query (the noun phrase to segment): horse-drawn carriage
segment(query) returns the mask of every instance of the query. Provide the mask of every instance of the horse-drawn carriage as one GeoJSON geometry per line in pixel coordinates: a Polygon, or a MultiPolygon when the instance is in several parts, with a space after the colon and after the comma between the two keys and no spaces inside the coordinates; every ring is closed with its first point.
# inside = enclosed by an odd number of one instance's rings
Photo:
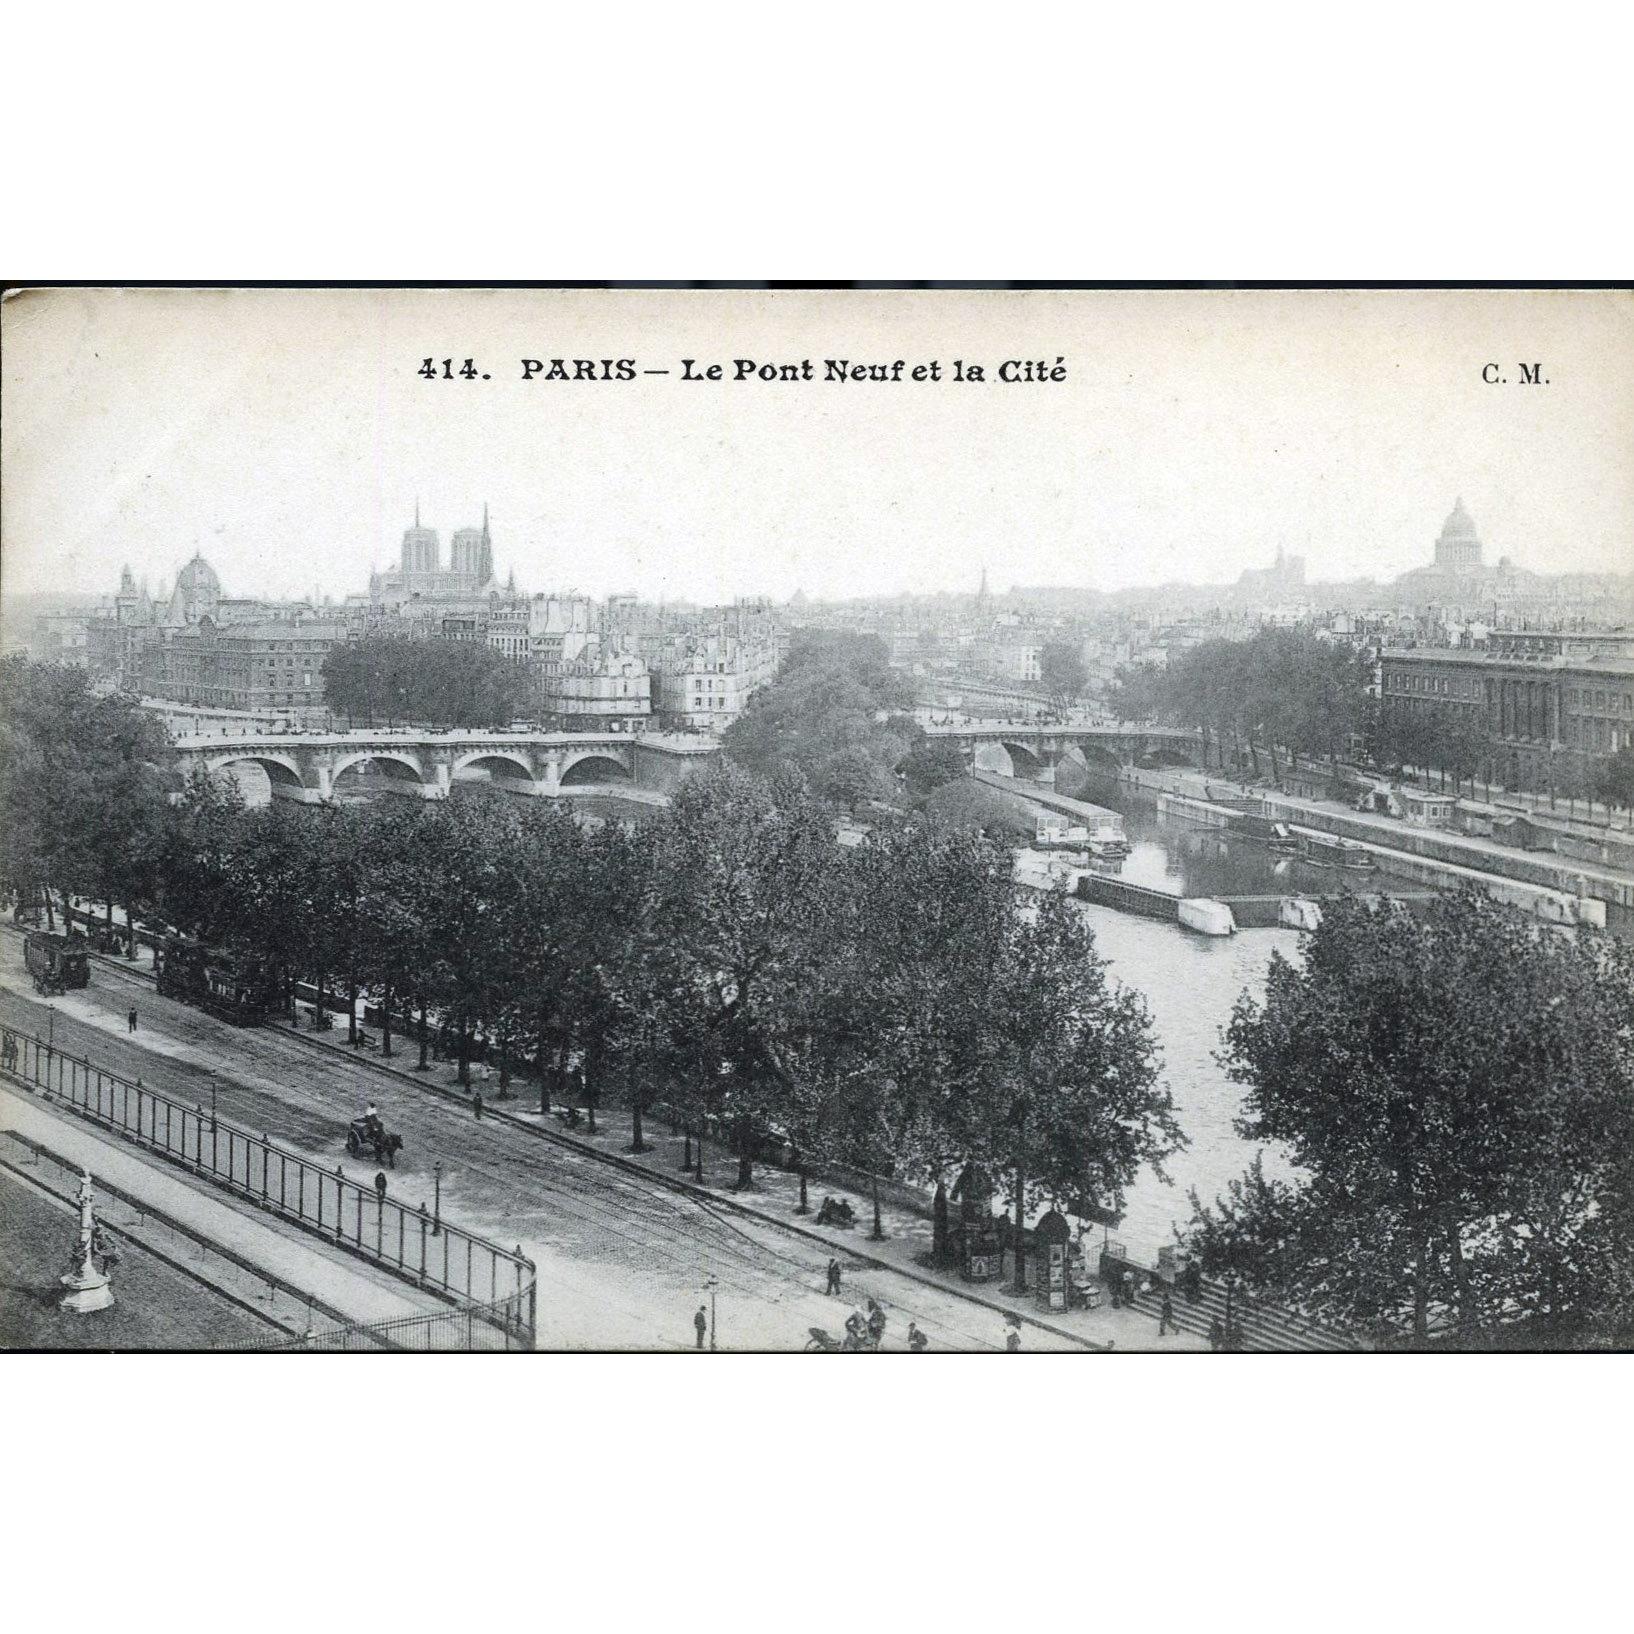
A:
{"type": "Polygon", "coordinates": [[[402,1136],[394,1132],[388,1132],[378,1118],[374,1119],[364,1116],[353,1120],[349,1126],[346,1139],[347,1152],[355,1158],[367,1153],[372,1154],[376,1162],[395,1168],[395,1155],[403,1146],[402,1136]]]}

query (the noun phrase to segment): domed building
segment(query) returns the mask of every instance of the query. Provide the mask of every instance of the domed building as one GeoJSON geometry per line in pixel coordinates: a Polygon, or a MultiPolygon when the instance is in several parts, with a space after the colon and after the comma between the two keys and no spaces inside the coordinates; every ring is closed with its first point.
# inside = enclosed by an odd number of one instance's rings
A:
{"type": "Polygon", "coordinates": [[[1453,574],[1479,573],[1482,566],[1482,546],[1473,521],[1460,497],[1445,522],[1435,545],[1434,565],[1437,571],[1453,574]]]}
{"type": "Polygon", "coordinates": [[[162,622],[169,627],[195,626],[204,618],[216,618],[221,600],[221,586],[215,570],[196,552],[179,574],[162,622]]]}

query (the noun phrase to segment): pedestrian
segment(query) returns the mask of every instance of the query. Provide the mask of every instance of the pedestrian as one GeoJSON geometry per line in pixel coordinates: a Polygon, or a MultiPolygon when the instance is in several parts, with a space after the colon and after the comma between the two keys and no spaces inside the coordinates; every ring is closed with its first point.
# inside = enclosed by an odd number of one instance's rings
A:
{"type": "Polygon", "coordinates": [[[1137,1280],[1133,1270],[1127,1270],[1123,1273],[1124,1295],[1124,1304],[1131,1309],[1135,1309],[1135,1297],[1137,1289],[1137,1280]]]}
{"type": "Polygon", "coordinates": [[[472,1096],[472,1103],[475,1117],[477,1121],[481,1121],[483,1114],[483,1097],[479,1091],[472,1096]]]}
{"type": "Polygon", "coordinates": [[[910,1321],[907,1334],[907,1340],[908,1348],[911,1353],[923,1353],[929,1344],[926,1336],[917,1326],[915,1322],[910,1321]]]}
{"type": "Polygon", "coordinates": [[[877,1350],[882,1342],[886,1324],[885,1314],[876,1301],[870,1298],[868,1304],[867,1329],[873,1345],[877,1350]]]}
{"type": "Polygon", "coordinates": [[[1021,1349],[1021,1342],[1018,1330],[1012,1328],[1007,1332],[1005,1344],[1007,1353],[1019,1353],[1021,1349]]]}
{"type": "Polygon", "coordinates": [[[1178,1335],[1180,1331],[1175,1321],[1170,1291],[1165,1285],[1161,1298],[1159,1332],[1160,1337],[1170,1331],[1178,1335]]]}
{"type": "Polygon", "coordinates": [[[1215,1316],[1211,1320],[1208,1332],[1208,1341],[1211,1351],[1218,1352],[1224,1348],[1225,1338],[1224,1330],[1219,1317],[1215,1316]]]}
{"type": "Polygon", "coordinates": [[[128,1033],[133,1034],[137,1031],[138,1023],[138,1011],[136,1006],[132,1005],[128,1011],[127,1021],[128,1033]]]}
{"type": "Polygon", "coordinates": [[[841,1291],[841,1268],[837,1258],[831,1258],[827,1267],[827,1277],[826,1294],[838,1296],[841,1291]]]}
{"type": "Polygon", "coordinates": [[[696,1349],[703,1351],[708,1323],[705,1307],[700,1305],[694,1317],[694,1323],[696,1339],[696,1349]]]}

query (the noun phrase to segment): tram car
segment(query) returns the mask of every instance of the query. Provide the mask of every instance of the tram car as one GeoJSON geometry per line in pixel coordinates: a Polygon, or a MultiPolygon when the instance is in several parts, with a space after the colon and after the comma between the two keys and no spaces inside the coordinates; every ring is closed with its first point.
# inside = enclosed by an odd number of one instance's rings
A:
{"type": "Polygon", "coordinates": [[[43,995],[58,995],[68,990],[87,987],[89,980],[88,948],[84,937],[76,933],[66,935],[32,930],[25,938],[25,963],[37,991],[43,995]]]}
{"type": "Polygon", "coordinates": [[[219,948],[182,936],[166,936],[156,948],[157,986],[159,994],[197,1006],[235,1025],[258,1025],[277,1004],[275,985],[259,957],[241,951],[219,948]]]}

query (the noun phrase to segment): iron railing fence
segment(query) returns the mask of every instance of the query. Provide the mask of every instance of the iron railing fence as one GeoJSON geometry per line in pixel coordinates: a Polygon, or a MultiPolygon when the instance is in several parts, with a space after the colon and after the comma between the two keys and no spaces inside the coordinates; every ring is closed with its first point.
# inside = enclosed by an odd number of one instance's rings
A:
{"type": "Polygon", "coordinates": [[[290,1338],[244,1341],[228,1348],[250,1351],[305,1352],[401,1351],[430,1352],[508,1350],[522,1348],[518,1339],[524,1314],[515,1295],[497,1301],[492,1309],[472,1306],[366,1324],[349,1324],[290,1338]]]}
{"type": "Polygon", "coordinates": [[[345,1175],[339,1164],[333,1171],[196,1105],[190,1106],[124,1078],[18,1028],[0,1027],[0,1071],[31,1089],[37,1089],[91,1120],[419,1286],[446,1296],[485,1323],[504,1327],[505,1342],[533,1348],[537,1311],[536,1267],[531,1260],[434,1215],[422,1204],[414,1208],[345,1175]]]}

